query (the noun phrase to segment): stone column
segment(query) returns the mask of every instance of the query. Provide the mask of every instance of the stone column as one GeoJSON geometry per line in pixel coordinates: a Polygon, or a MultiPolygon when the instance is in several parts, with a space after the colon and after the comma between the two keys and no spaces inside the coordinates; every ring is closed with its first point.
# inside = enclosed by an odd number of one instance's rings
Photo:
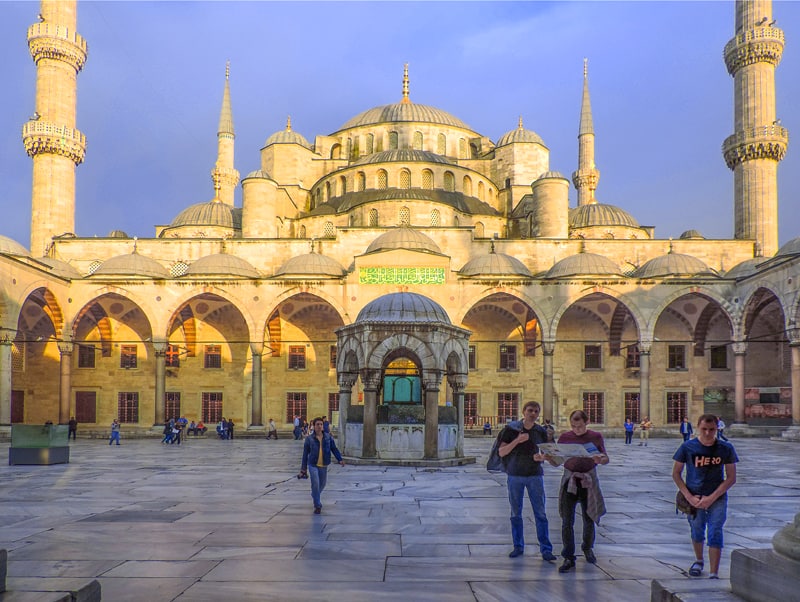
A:
{"type": "Polygon", "coordinates": [[[357,378],[357,374],[343,372],[338,374],[339,394],[339,407],[338,446],[340,450],[344,453],[346,448],[346,440],[347,418],[351,400],[352,388],[357,378]]]}
{"type": "Polygon", "coordinates": [[[376,458],[376,452],[377,399],[378,391],[380,381],[380,370],[363,369],[361,375],[362,381],[364,388],[363,431],[362,438],[362,458],[376,458]]]}
{"type": "Polygon", "coordinates": [[[795,426],[800,426],[800,340],[790,342],[791,350],[791,384],[792,424],[795,426]]]}
{"type": "Polygon", "coordinates": [[[467,374],[455,374],[448,377],[448,382],[453,390],[453,400],[457,410],[457,424],[456,457],[463,457],[464,431],[465,416],[464,407],[464,392],[467,382],[467,374]]]}
{"type": "Polygon", "coordinates": [[[262,413],[262,364],[263,342],[251,342],[250,347],[252,358],[252,372],[251,376],[252,380],[251,409],[251,422],[250,426],[263,426],[262,413]]]}
{"type": "Polygon", "coordinates": [[[543,365],[543,375],[542,420],[547,419],[552,422],[554,418],[553,395],[553,358],[555,347],[555,341],[542,341],[543,365]]]}
{"type": "Polygon", "coordinates": [[[440,371],[430,370],[423,373],[424,402],[425,416],[424,459],[438,459],[438,405],[439,389],[442,377],[440,371]]]}
{"type": "Polygon", "coordinates": [[[165,388],[166,360],[166,352],[168,344],[165,340],[155,340],[153,346],[155,359],[154,376],[155,380],[154,411],[154,425],[163,425],[166,421],[166,403],[165,388]]]}
{"type": "Polygon", "coordinates": [[[745,423],[745,374],[746,354],[747,344],[743,342],[735,342],[732,346],[734,354],[735,388],[735,412],[734,423],[745,423]]]}
{"type": "Polygon", "coordinates": [[[10,425],[11,421],[12,370],[12,340],[5,338],[0,339],[0,426],[10,425]]]}
{"type": "Polygon", "coordinates": [[[650,361],[651,345],[640,342],[639,347],[640,371],[640,420],[646,416],[651,418],[650,397],[650,361]]]}
{"type": "Polygon", "coordinates": [[[71,382],[73,343],[68,340],[64,340],[57,343],[60,354],[60,374],[59,397],[59,413],[58,420],[59,424],[68,424],[70,417],[71,382]]]}

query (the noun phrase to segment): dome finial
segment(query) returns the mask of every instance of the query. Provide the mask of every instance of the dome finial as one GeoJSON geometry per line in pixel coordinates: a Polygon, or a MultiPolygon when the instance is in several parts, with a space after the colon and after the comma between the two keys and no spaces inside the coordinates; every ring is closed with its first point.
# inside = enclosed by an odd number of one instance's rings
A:
{"type": "Polygon", "coordinates": [[[524,129],[523,124],[523,119],[521,115],[520,114],[518,121],[518,128],[519,130],[523,130],[524,129]]]}
{"type": "Polygon", "coordinates": [[[409,82],[408,67],[408,63],[404,63],[403,87],[402,94],[403,96],[401,102],[405,104],[411,102],[409,98],[409,82]]]}
{"type": "Polygon", "coordinates": [[[289,132],[291,132],[291,119],[290,115],[287,115],[286,131],[289,132]]]}
{"type": "Polygon", "coordinates": [[[138,237],[134,235],[133,240],[134,244],[132,252],[132,254],[137,254],[138,252],[138,237]]]}
{"type": "Polygon", "coordinates": [[[490,254],[495,254],[495,244],[493,239],[490,244],[490,254]]]}
{"type": "Polygon", "coordinates": [[[313,254],[315,253],[315,244],[316,240],[317,239],[313,238],[309,241],[310,245],[310,253],[313,254]]]}
{"type": "Polygon", "coordinates": [[[669,239],[669,249],[668,254],[672,254],[674,249],[673,248],[673,241],[671,236],[669,239]]]}

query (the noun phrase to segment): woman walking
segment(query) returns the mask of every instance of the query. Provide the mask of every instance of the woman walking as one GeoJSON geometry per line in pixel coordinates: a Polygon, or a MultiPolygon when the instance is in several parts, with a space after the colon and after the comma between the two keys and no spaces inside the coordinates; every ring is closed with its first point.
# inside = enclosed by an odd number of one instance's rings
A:
{"type": "Polygon", "coordinates": [[[313,432],[305,439],[302,460],[300,476],[308,474],[311,482],[311,492],[314,508],[314,514],[320,514],[322,509],[321,496],[327,482],[327,469],[331,462],[331,454],[333,454],[340,465],[344,466],[345,464],[332,436],[323,431],[323,418],[313,418],[313,432]]]}

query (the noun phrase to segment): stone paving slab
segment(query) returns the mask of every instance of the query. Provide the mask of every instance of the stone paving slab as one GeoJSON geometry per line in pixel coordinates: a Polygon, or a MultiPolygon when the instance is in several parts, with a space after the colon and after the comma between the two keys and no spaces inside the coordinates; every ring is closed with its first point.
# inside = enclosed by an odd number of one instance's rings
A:
{"type": "MultiPolygon", "coordinates": [[[[46,466],[0,466],[0,545],[9,550],[8,587],[66,590],[97,577],[105,600],[126,601],[281,600],[489,601],[538,598],[549,602],[649,600],[652,578],[691,589],[708,580],[689,580],[686,573],[693,557],[686,520],[675,514],[671,466],[678,439],[653,439],[647,448],[607,441],[611,463],[598,469],[609,512],[597,527],[596,567],[579,558],[575,571],[558,574],[558,563],[543,562],[532,544],[523,557],[512,560],[505,476],[487,473],[483,467],[492,439],[466,439],[466,454],[478,456],[478,464],[444,468],[358,466],[332,467],[322,515],[313,516],[308,481],[296,479],[302,447],[294,440],[200,440],[178,447],[161,446],[157,440],[127,440],[119,447],[86,439],[71,444],[71,464],[46,466]],[[324,585],[309,590],[309,581],[322,581],[324,585]]],[[[800,511],[800,445],[759,439],[733,440],[741,460],[737,485],[731,490],[719,589],[697,587],[715,595],[729,587],[730,555],[735,548],[767,548],[774,532],[800,511]]],[[[544,473],[550,534],[556,553],[561,549],[561,538],[556,495],[561,471],[547,466],[544,473]]],[[[524,509],[528,544],[536,542],[530,507],[524,509]]]]}

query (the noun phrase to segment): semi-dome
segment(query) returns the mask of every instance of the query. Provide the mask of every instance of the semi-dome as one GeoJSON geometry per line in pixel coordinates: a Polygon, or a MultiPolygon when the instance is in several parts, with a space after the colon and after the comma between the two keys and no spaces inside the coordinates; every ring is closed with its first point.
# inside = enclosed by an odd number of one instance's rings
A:
{"type": "Polygon", "coordinates": [[[239,257],[225,253],[217,253],[200,258],[189,265],[184,275],[187,277],[196,277],[219,276],[235,278],[259,278],[261,277],[257,270],[247,261],[239,257]]]}
{"type": "Polygon", "coordinates": [[[68,279],[74,279],[82,277],[81,273],[72,265],[64,261],[48,257],[42,257],[37,260],[51,268],[53,274],[60,277],[68,279]]]}
{"type": "Polygon", "coordinates": [[[352,163],[353,166],[390,162],[423,162],[455,165],[454,162],[441,155],[428,151],[409,149],[398,149],[383,151],[362,157],[352,163]]]}
{"type": "Polygon", "coordinates": [[[545,146],[544,142],[538,134],[531,130],[524,128],[521,116],[517,128],[506,133],[499,139],[496,146],[499,147],[512,143],[536,143],[545,146]]]}
{"type": "Polygon", "coordinates": [[[776,256],[787,256],[800,254],[800,236],[789,241],[779,248],[778,253],[777,251],[776,256]]]}
{"type": "Polygon", "coordinates": [[[545,275],[544,278],[561,278],[577,276],[622,276],[622,272],[618,265],[608,258],[599,254],[582,252],[578,254],[567,257],[555,263],[545,275]]]}
{"type": "Polygon", "coordinates": [[[169,227],[190,226],[216,226],[237,229],[241,229],[241,210],[222,202],[217,199],[214,199],[208,202],[195,204],[190,206],[179,213],[171,223],[169,227]]]}
{"type": "Polygon", "coordinates": [[[522,262],[514,257],[503,253],[497,253],[493,251],[491,253],[471,259],[458,271],[460,275],[466,277],[475,277],[488,276],[505,278],[510,277],[533,278],[532,274],[522,262]]]}
{"type": "Polygon", "coordinates": [[[133,253],[112,257],[101,264],[91,275],[92,277],[103,276],[117,276],[150,278],[163,279],[170,277],[168,271],[163,266],[153,259],[141,255],[134,251],[133,253]]]}
{"type": "Polygon", "coordinates": [[[359,313],[356,319],[356,323],[361,322],[430,322],[452,324],[446,312],[438,303],[420,294],[404,292],[398,292],[385,295],[367,304],[359,313]]]}
{"type": "Polygon", "coordinates": [[[0,254],[3,254],[19,256],[31,256],[28,251],[23,245],[8,237],[0,235],[0,254]]]}
{"type": "Polygon", "coordinates": [[[265,147],[274,144],[297,144],[311,150],[311,144],[300,134],[292,130],[291,125],[291,119],[288,117],[285,129],[274,133],[268,137],[265,143],[265,147]]]}
{"type": "Polygon", "coordinates": [[[287,279],[296,278],[320,277],[331,278],[340,278],[346,273],[345,269],[335,260],[327,256],[317,253],[312,252],[291,258],[287,261],[276,271],[275,276],[287,279]]]}
{"type": "Polygon", "coordinates": [[[437,124],[472,130],[467,124],[451,114],[435,107],[417,103],[401,101],[397,103],[374,107],[357,115],[346,122],[339,131],[357,127],[390,122],[417,122],[437,124]]]}
{"type": "Polygon", "coordinates": [[[632,276],[638,278],[656,278],[680,276],[718,276],[718,274],[699,259],[690,255],[671,252],[669,253],[652,259],[633,272],[632,276]]]}
{"type": "Polygon", "coordinates": [[[759,264],[764,263],[765,258],[761,257],[754,257],[741,262],[726,272],[724,276],[726,278],[735,279],[747,277],[757,272],[759,264]]]}
{"type": "Polygon", "coordinates": [[[400,227],[391,230],[377,237],[368,247],[365,254],[397,249],[402,249],[418,251],[430,253],[441,254],[441,251],[437,244],[428,236],[411,228],[405,227],[400,227]]]}
{"type": "Polygon", "coordinates": [[[572,228],[578,228],[596,226],[625,226],[638,228],[639,224],[628,212],[613,205],[597,203],[591,203],[570,209],[569,214],[569,226],[572,228]]]}
{"type": "Polygon", "coordinates": [[[706,239],[698,230],[694,229],[689,230],[685,231],[678,237],[681,239],[706,239]]]}

